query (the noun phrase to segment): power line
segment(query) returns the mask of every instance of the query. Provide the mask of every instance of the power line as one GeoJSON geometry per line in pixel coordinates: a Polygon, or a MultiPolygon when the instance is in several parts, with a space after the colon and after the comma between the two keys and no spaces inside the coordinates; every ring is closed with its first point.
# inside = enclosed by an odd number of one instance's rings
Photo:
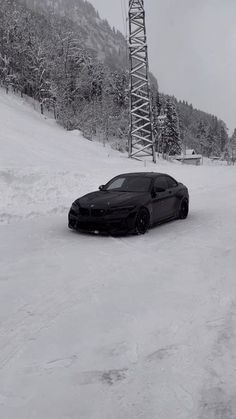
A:
{"type": "Polygon", "coordinates": [[[126,49],[125,53],[126,61],[126,66],[128,66],[128,49],[127,45],[128,41],[128,16],[126,4],[126,0],[120,0],[122,16],[123,22],[124,34],[126,41],[126,49]]]}
{"type": "Polygon", "coordinates": [[[128,40],[128,13],[126,5],[126,0],[123,0],[124,7],[125,19],[125,32],[126,40],[128,40]]]}
{"type": "Polygon", "coordinates": [[[125,16],[125,10],[123,0],[120,0],[121,8],[123,22],[123,26],[124,34],[126,33],[126,29],[125,16]]]}
{"type": "MultiPolygon", "coordinates": [[[[128,11],[126,5],[126,0],[123,0],[124,4],[125,16],[125,35],[127,46],[128,44],[128,11]]],[[[128,47],[126,47],[126,64],[128,67],[128,47]]]]}

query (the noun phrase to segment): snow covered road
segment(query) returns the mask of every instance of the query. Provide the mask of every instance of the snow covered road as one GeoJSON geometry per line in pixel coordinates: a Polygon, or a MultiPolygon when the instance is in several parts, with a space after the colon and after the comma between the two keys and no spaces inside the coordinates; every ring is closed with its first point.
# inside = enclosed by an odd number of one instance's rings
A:
{"type": "MultiPolygon", "coordinates": [[[[36,160],[31,148],[22,155],[12,152],[14,135],[10,133],[10,125],[4,128],[8,134],[1,163],[0,186],[3,199],[1,203],[0,244],[0,418],[9,419],[236,419],[236,377],[235,373],[236,321],[236,221],[236,167],[186,167],[160,162],[158,170],[169,173],[189,186],[191,201],[190,215],[186,221],[175,221],[152,229],[145,236],[116,238],[77,234],[67,229],[67,208],[73,200],[88,189],[92,190],[109,177],[122,171],[146,170],[140,163],[128,161],[116,154],[107,157],[107,149],[82,141],[77,153],[72,153],[79,138],[72,135],[70,144],[68,135],[29,110],[27,115],[22,106],[9,103],[9,109],[5,107],[6,97],[0,105],[6,114],[14,111],[16,118],[20,109],[35,133],[49,129],[51,145],[58,143],[52,165],[47,151],[47,136],[35,138],[34,150],[40,140],[40,149],[36,160]],[[66,154],[64,143],[66,138],[68,150],[66,154]],[[97,149],[94,157],[92,147],[97,149]]],[[[17,139],[24,143],[27,150],[27,132],[17,139]]]]}
{"type": "Polygon", "coordinates": [[[236,211],[236,189],[226,188],[192,194],[192,210],[187,222],[176,221],[153,229],[144,237],[109,238],[76,234],[67,230],[65,217],[37,219],[1,227],[1,253],[4,261],[1,271],[0,322],[0,367],[1,373],[0,396],[0,411],[3,418],[159,418],[235,418],[235,388],[236,300],[235,268],[236,228],[234,219],[236,211]]]}

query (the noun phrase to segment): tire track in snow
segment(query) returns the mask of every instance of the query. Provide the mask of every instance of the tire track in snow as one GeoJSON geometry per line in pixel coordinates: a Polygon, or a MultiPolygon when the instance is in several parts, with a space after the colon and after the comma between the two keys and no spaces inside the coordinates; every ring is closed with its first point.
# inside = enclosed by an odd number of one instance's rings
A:
{"type": "MultiPolygon", "coordinates": [[[[56,294],[48,290],[47,294],[43,295],[40,295],[37,302],[34,301],[30,304],[25,305],[19,308],[14,315],[4,325],[0,327],[0,370],[4,369],[15,357],[19,357],[25,348],[31,341],[36,340],[37,335],[44,329],[48,327],[54,321],[68,308],[68,297],[62,298],[61,293],[56,294]]],[[[72,302],[70,296],[70,307],[72,302]]]]}
{"type": "Polygon", "coordinates": [[[221,318],[219,321],[210,326],[219,330],[208,362],[206,366],[207,377],[202,392],[198,408],[198,419],[235,419],[236,415],[236,397],[235,374],[236,356],[235,352],[236,342],[236,301],[232,302],[229,310],[223,322],[221,318]]]}
{"type": "MultiPolygon", "coordinates": [[[[42,283],[42,289],[40,288],[35,291],[34,295],[30,295],[31,302],[20,306],[13,316],[10,315],[7,321],[0,325],[0,371],[9,366],[14,359],[20,357],[27,346],[33,341],[37,340],[37,336],[45,329],[49,328],[53,322],[57,321],[58,317],[63,316],[68,310],[72,310],[75,305],[84,298],[84,293],[91,293],[88,285],[77,288],[77,278],[73,278],[66,289],[58,281],[53,281],[49,284],[42,283]],[[59,289],[55,292],[55,288],[59,289]]],[[[30,284],[31,288],[34,285],[30,284]]]]}

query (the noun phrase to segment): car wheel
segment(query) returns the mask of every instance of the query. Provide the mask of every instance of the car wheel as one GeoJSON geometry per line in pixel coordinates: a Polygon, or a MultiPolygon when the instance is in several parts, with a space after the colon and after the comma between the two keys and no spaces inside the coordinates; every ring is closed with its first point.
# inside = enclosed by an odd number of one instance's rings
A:
{"type": "Polygon", "coordinates": [[[150,218],[149,211],[145,208],[141,208],[138,212],[136,219],[135,228],[135,232],[140,235],[143,234],[145,234],[149,227],[150,222],[150,218]]]}
{"type": "Polygon", "coordinates": [[[189,204],[187,199],[183,199],[181,202],[179,212],[179,219],[186,219],[188,215],[189,209],[189,204]]]}

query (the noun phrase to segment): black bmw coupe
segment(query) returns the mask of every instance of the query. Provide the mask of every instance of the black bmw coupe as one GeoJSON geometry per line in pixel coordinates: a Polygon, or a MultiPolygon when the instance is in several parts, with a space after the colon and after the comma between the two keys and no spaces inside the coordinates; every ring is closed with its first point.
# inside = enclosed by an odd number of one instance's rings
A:
{"type": "Polygon", "coordinates": [[[187,187],[167,174],[147,172],[130,173],[117,176],[111,180],[105,185],[99,186],[99,191],[90,193],[78,199],[73,203],[68,216],[69,224],[69,228],[77,230],[98,233],[108,233],[112,234],[133,232],[137,234],[143,234],[147,231],[149,227],[162,222],[176,218],[183,219],[187,217],[189,209],[189,195],[187,187]]]}

